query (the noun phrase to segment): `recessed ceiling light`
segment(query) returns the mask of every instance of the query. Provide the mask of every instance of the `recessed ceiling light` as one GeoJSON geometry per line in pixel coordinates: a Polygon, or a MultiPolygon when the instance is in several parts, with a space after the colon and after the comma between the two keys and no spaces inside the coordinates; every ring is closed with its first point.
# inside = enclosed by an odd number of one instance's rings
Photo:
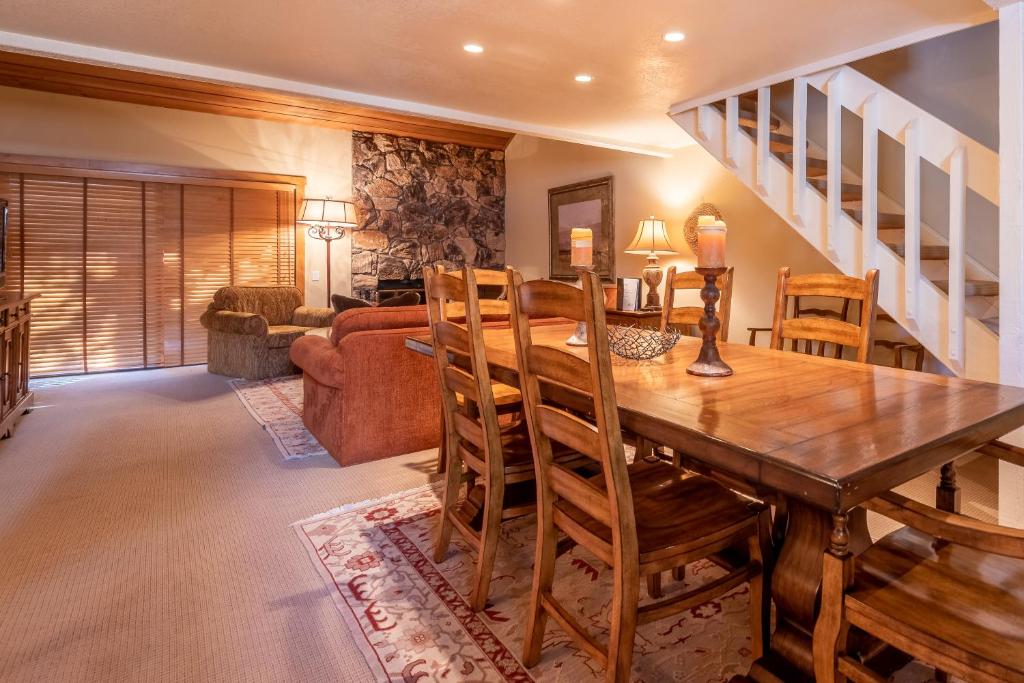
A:
{"type": "Polygon", "coordinates": [[[682,42],[685,38],[685,34],[682,32],[676,31],[672,31],[664,34],[663,39],[668,42],[682,42]]]}
{"type": "Polygon", "coordinates": [[[464,51],[471,53],[476,54],[483,53],[484,49],[481,45],[472,43],[468,43],[463,46],[464,51]]]}
{"type": "Polygon", "coordinates": [[[592,76],[588,74],[579,74],[575,76],[575,81],[579,83],[588,83],[593,80],[592,76]]]}

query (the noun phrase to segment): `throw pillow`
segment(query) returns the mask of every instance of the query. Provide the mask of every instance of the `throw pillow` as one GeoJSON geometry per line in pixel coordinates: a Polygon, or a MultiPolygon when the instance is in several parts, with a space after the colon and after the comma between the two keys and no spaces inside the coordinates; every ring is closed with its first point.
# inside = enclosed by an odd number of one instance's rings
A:
{"type": "Polygon", "coordinates": [[[378,305],[381,307],[389,307],[412,306],[419,305],[420,301],[419,293],[410,291],[381,301],[378,305]]]}
{"type": "Polygon", "coordinates": [[[360,308],[371,307],[372,304],[361,299],[346,296],[334,293],[331,297],[331,302],[336,314],[352,308],[360,308]]]}

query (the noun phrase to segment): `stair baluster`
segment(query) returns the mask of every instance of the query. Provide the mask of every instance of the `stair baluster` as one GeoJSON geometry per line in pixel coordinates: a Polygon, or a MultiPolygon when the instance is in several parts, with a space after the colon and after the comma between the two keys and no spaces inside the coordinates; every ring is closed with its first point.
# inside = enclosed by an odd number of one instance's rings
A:
{"type": "Polygon", "coordinates": [[[921,235],[920,212],[920,181],[919,124],[916,118],[910,121],[904,129],[905,173],[904,207],[905,215],[904,245],[905,277],[905,316],[913,328],[918,328],[918,291],[920,276],[920,243],[921,235]]]}
{"type": "Polygon", "coordinates": [[[958,146],[950,157],[949,167],[950,189],[949,256],[949,357],[952,362],[952,369],[959,375],[963,375],[965,364],[965,345],[964,332],[966,321],[966,302],[965,293],[966,273],[965,269],[966,191],[966,154],[963,146],[958,146]]]}

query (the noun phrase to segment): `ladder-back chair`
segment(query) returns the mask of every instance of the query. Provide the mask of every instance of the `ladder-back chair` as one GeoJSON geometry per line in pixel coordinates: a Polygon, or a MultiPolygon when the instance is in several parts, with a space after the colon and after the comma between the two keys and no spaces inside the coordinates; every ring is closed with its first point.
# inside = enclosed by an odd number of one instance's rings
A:
{"type": "MultiPolygon", "coordinates": [[[[866,666],[856,652],[847,651],[849,628],[853,626],[943,672],[965,680],[991,683],[1008,681],[1024,683],[1024,530],[984,522],[959,514],[953,464],[944,466],[934,509],[890,491],[863,506],[907,526],[884,537],[856,557],[843,545],[845,516],[838,516],[830,548],[824,558],[821,607],[813,638],[815,678],[821,683],[839,680],[878,683],[888,680],[866,666]]],[[[979,448],[975,453],[1024,466],[1024,450],[996,440],[979,448]]]]}
{"type": "MultiPolygon", "coordinates": [[[[444,439],[449,461],[446,468],[440,527],[435,546],[434,560],[441,563],[447,553],[453,529],[457,530],[477,553],[474,580],[469,602],[472,609],[479,611],[486,605],[502,521],[535,512],[534,464],[527,429],[524,422],[501,426],[486,359],[476,277],[473,269],[464,269],[459,275],[437,272],[428,267],[424,269],[425,290],[445,421],[444,439]],[[460,303],[463,322],[457,323],[447,319],[446,309],[454,302],[460,303]],[[464,500],[459,499],[464,482],[467,490],[464,500]]],[[[587,463],[580,455],[564,453],[560,461],[569,466],[587,463]]]]}
{"type": "Polygon", "coordinates": [[[538,476],[538,529],[531,602],[526,629],[523,662],[529,667],[539,662],[547,617],[554,619],[581,648],[605,668],[607,681],[629,681],[636,626],[707,602],[749,581],[754,657],[763,651],[767,629],[766,593],[762,578],[770,527],[767,507],[737,494],[702,476],[692,476],[663,462],[626,462],[618,413],[600,281],[594,272],[583,273],[583,290],[565,283],[543,280],[524,283],[520,274],[509,268],[512,319],[526,419],[529,425],[538,476]],[[559,531],[613,568],[609,640],[601,644],[554,594],[554,569],[559,531]],[[691,563],[739,544],[748,547],[748,558],[723,576],[670,597],[639,606],[640,583],[644,577],[691,563]],[[586,323],[588,346],[574,351],[534,343],[529,316],[561,317],[586,323]],[[600,466],[600,474],[587,479],[559,464],[553,456],[558,444],[573,448],[600,466]],[[552,401],[548,393],[553,385],[580,395],[588,409],[573,412],[552,401]]]}
{"type": "Polygon", "coordinates": [[[834,344],[833,357],[840,358],[845,347],[854,348],[857,362],[867,362],[873,345],[873,331],[877,306],[878,284],[878,269],[870,269],[863,279],[839,274],[825,274],[791,275],[790,267],[782,267],[778,274],[770,348],[782,350],[786,340],[796,342],[805,341],[807,353],[812,352],[812,343],[818,343],[817,355],[825,355],[826,344],[834,344]],[[803,297],[821,297],[842,299],[846,307],[850,301],[859,303],[860,316],[857,324],[848,321],[845,314],[841,319],[803,314],[789,316],[790,301],[795,299],[794,310],[799,311],[799,299],[803,297]]]}

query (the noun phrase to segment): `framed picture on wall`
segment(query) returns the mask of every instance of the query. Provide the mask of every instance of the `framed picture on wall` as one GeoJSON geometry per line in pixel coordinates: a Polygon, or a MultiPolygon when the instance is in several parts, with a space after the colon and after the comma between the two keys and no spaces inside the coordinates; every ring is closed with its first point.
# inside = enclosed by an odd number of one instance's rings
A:
{"type": "Polygon", "coordinates": [[[578,275],[571,267],[570,249],[570,233],[573,228],[590,228],[593,233],[594,270],[606,282],[614,281],[614,237],[613,180],[611,176],[602,178],[549,189],[549,252],[550,256],[549,277],[556,280],[575,281],[578,275]]]}

